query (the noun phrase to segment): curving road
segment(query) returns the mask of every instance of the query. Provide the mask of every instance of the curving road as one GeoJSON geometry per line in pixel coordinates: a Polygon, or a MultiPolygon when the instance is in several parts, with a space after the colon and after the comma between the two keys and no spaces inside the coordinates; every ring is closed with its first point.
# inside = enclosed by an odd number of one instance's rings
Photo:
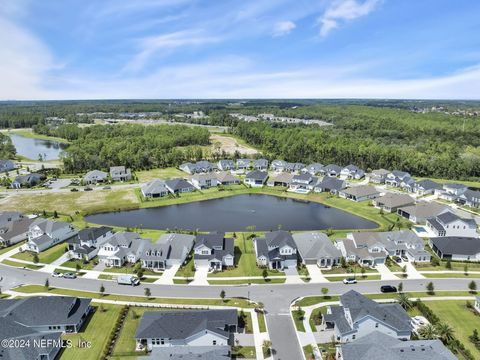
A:
{"type": "MultiPolygon", "coordinates": [[[[267,312],[267,325],[275,353],[274,358],[280,360],[302,359],[301,350],[290,314],[290,304],[298,297],[321,294],[320,289],[324,287],[329,288],[329,295],[339,295],[353,288],[362,293],[378,293],[381,285],[392,284],[396,285],[399,281],[375,281],[362,281],[354,285],[346,285],[342,283],[300,284],[245,285],[239,286],[213,286],[167,285],[147,284],[136,287],[122,286],[110,281],[103,281],[106,293],[124,295],[144,295],[144,288],[149,287],[153,296],[179,298],[218,298],[221,290],[225,289],[227,297],[247,297],[254,301],[263,303],[267,312]]],[[[0,289],[6,290],[18,285],[31,284],[43,285],[48,277],[51,286],[77,290],[98,292],[102,280],[77,278],[73,280],[49,277],[44,273],[0,265],[0,289]]],[[[433,281],[436,290],[455,290],[466,291],[471,279],[424,279],[414,280],[402,279],[405,291],[425,291],[425,287],[428,282],[433,281]]]]}

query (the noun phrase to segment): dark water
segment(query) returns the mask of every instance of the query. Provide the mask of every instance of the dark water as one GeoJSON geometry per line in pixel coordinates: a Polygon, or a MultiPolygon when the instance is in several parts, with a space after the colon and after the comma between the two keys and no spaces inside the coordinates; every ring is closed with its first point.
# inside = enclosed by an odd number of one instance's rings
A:
{"type": "Polygon", "coordinates": [[[15,147],[18,154],[33,160],[39,160],[39,154],[41,154],[43,160],[54,160],[59,159],[59,155],[61,151],[67,147],[67,145],[56,141],[47,140],[41,139],[37,139],[25,137],[17,134],[9,134],[15,147]]]}
{"type": "Polygon", "coordinates": [[[276,230],[280,224],[284,230],[354,229],[372,229],[378,227],[375,223],[352,214],[314,202],[307,202],[267,195],[246,194],[218,199],[208,200],[184,204],[134,210],[98,214],[85,217],[88,222],[107,225],[148,228],[153,229],[186,229],[206,231],[245,231],[246,227],[253,225],[260,231],[276,230]]]}

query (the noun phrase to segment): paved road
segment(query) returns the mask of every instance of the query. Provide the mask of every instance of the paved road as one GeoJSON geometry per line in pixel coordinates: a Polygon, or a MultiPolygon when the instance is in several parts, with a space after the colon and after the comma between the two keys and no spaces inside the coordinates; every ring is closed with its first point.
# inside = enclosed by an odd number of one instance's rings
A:
{"type": "MultiPolygon", "coordinates": [[[[107,293],[126,295],[144,295],[144,288],[149,287],[153,296],[161,297],[194,298],[218,298],[221,290],[225,289],[227,297],[249,297],[251,300],[264,303],[267,314],[267,324],[275,353],[274,360],[301,359],[301,351],[289,312],[290,303],[298,297],[312,295],[320,295],[320,287],[327,287],[330,295],[339,295],[353,288],[362,293],[378,293],[380,285],[387,284],[396,284],[400,281],[389,281],[362,281],[354,285],[346,285],[342,283],[302,284],[288,284],[225,286],[160,285],[154,284],[141,285],[137,287],[122,286],[105,280],[104,285],[107,293]]],[[[23,284],[36,284],[43,285],[48,275],[44,273],[5,266],[0,264],[0,287],[4,290],[23,284]]],[[[402,279],[405,291],[424,291],[426,284],[430,281],[434,282],[436,290],[466,290],[471,279],[445,279],[402,279]]],[[[98,292],[102,280],[80,278],[73,280],[49,277],[50,286],[79,290],[98,292]]]]}

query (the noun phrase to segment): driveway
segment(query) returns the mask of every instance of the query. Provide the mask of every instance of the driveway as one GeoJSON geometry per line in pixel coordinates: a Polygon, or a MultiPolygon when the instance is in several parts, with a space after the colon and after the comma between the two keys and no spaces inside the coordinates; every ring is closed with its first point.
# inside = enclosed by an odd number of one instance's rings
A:
{"type": "Polygon", "coordinates": [[[50,181],[50,183],[48,186],[49,188],[54,189],[59,189],[67,186],[71,184],[71,179],[58,179],[54,181],[50,181]]]}
{"type": "Polygon", "coordinates": [[[207,277],[208,275],[208,266],[198,266],[195,272],[194,279],[190,284],[191,285],[208,285],[207,277]]]}
{"type": "Polygon", "coordinates": [[[291,267],[289,268],[285,268],[284,270],[286,277],[286,281],[285,283],[293,284],[297,283],[303,283],[303,281],[300,277],[296,268],[297,267],[291,267]]]}
{"type": "Polygon", "coordinates": [[[412,263],[408,262],[402,262],[401,266],[407,265],[407,278],[410,279],[423,279],[425,278],[415,267],[412,263]]]}
{"type": "Polygon", "coordinates": [[[173,265],[173,266],[165,270],[160,278],[156,281],[155,280],[155,284],[162,284],[169,285],[174,284],[174,283],[173,279],[175,275],[180,267],[180,265],[173,265]]]}
{"type": "Polygon", "coordinates": [[[384,264],[377,264],[375,268],[376,268],[379,273],[381,277],[381,280],[397,280],[399,279],[396,275],[392,273],[388,267],[384,264]]]}
{"type": "Polygon", "coordinates": [[[328,282],[328,281],[322,273],[319,267],[315,264],[310,264],[312,265],[306,265],[307,269],[308,269],[309,275],[311,279],[310,282],[315,283],[317,283],[328,282]]]}

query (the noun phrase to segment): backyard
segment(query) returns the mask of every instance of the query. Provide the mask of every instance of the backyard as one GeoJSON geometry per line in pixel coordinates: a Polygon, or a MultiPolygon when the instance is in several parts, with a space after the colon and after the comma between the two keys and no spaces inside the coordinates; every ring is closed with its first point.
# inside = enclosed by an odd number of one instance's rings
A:
{"type": "MultiPolygon", "coordinates": [[[[56,260],[65,253],[66,247],[66,243],[60,243],[38,254],[38,259],[40,263],[49,264],[56,260]]],[[[13,258],[26,261],[33,261],[34,253],[29,251],[25,251],[16,254],[11,257],[13,258]]]]}

